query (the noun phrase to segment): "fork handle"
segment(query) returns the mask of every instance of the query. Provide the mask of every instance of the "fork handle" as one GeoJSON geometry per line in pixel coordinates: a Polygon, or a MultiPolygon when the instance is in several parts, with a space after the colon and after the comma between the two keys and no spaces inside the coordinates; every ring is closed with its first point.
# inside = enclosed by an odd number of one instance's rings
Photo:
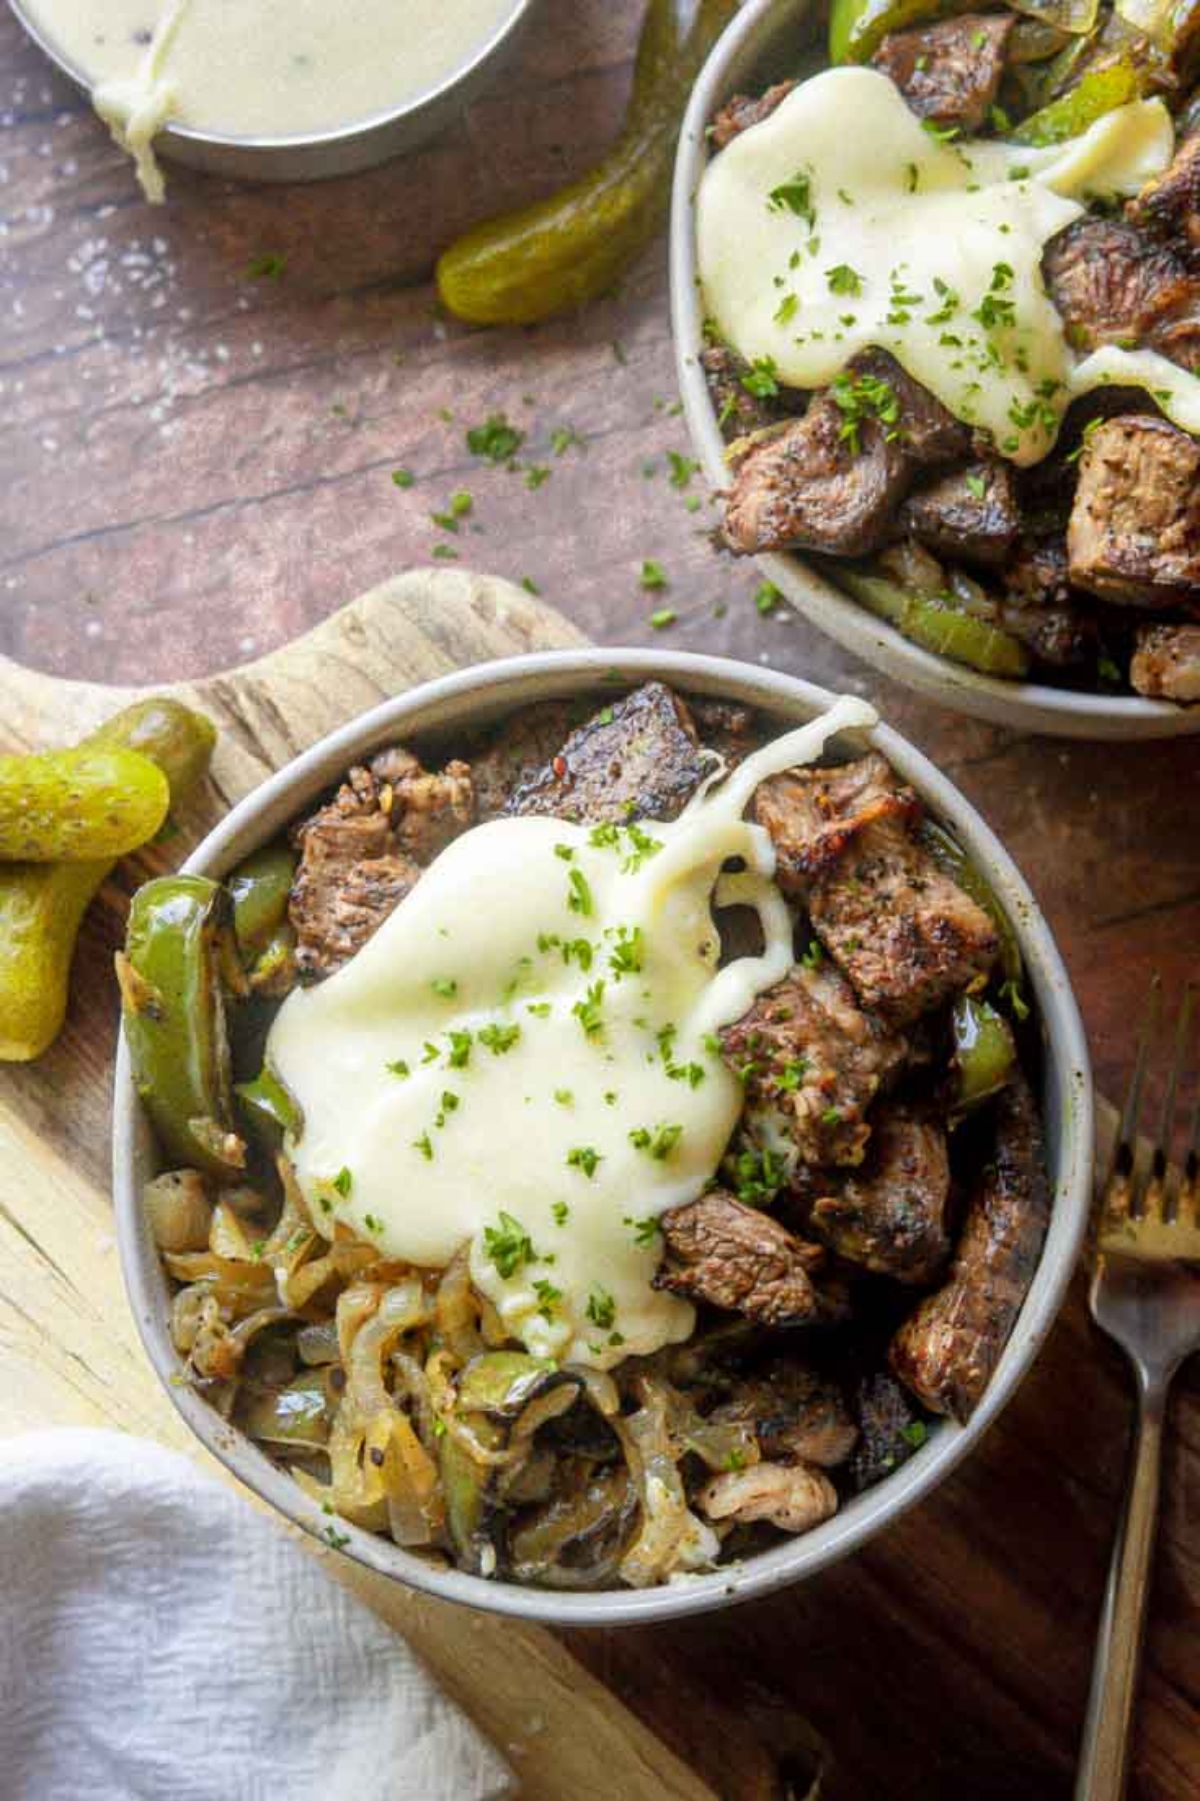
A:
{"type": "Polygon", "coordinates": [[[1098,1634],[1074,1801],[1120,1801],[1126,1790],[1133,1710],[1145,1628],[1155,1532],[1158,1514],[1162,1447],[1167,1382],[1140,1383],[1136,1435],[1127,1497],[1115,1543],[1098,1634]]]}

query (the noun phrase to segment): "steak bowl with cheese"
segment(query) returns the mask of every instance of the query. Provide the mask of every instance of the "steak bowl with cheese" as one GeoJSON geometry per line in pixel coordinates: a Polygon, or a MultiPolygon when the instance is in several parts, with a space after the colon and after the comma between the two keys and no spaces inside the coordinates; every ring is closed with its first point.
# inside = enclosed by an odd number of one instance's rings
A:
{"type": "Polygon", "coordinates": [[[734,554],[760,556],[784,593],[842,641],[929,693],[989,717],[1081,734],[1146,735],[1195,729],[1200,713],[1200,579],[1200,114],[1190,95],[1200,68],[1200,7],[1178,7],[1158,22],[1098,5],[960,10],[876,0],[835,0],[831,14],[788,0],[751,0],[722,40],[698,83],[684,128],[676,181],[672,279],[677,352],[688,420],[721,503],[720,542],[734,554]]]}
{"type": "Polygon", "coordinates": [[[976,1440],[1026,1368],[1057,1307],[1086,1212],[1090,1107],[1082,1034],[1060,961],[1019,875],[959,795],[860,701],[713,659],[586,651],[483,667],[387,704],[302,757],[232,814],[183,870],[138,891],[118,967],[125,1023],[116,1108],[117,1202],[126,1272],[146,1344],[186,1418],[250,1485],[327,1541],[422,1588],[541,1618],[617,1621],[716,1605],[821,1567],[924,1494],[976,1440]]]}

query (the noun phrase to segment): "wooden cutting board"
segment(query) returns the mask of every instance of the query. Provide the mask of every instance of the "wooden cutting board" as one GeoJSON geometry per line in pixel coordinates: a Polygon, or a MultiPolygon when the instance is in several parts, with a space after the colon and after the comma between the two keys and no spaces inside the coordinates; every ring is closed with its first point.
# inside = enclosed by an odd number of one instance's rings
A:
{"type": "MultiPolygon", "coordinates": [[[[210,715],[221,732],[210,781],[168,841],[122,866],[92,907],[76,955],[69,1020],[57,1044],[33,1066],[0,1066],[0,1434],[47,1426],[105,1426],[157,1439],[216,1469],[176,1415],[142,1351],[125,1298],[116,1253],[109,1194],[109,1105],[117,1009],[111,966],[129,891],[148,874],[175,866],[226,808],[299,750],[380,699],[461,666],[526,651],[564,648],[585,642],[560,616],[508,583],[463,571],[417,570],[372,590],[285,650],[223,675],[179,685],[173,692],[210,715]]],[[[712,1801],[710,1791],[548,1632],[417,1596],[368,1572],[279,1522],[420,1652],[442,1683],[513,1763],[529,1801],[712,1801]]],[[[5,749],[44,748],[72,741],[117,709],[134,692],[52,679],[0,659],[0,739],[5,749]]]]}

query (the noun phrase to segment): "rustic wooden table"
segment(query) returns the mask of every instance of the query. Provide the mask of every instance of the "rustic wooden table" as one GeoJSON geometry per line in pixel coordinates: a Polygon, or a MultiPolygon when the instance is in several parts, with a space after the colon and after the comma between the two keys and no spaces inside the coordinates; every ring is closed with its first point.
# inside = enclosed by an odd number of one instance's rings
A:
{"type": "MultiPolygon", "coordinates": [[[[199,675],[279,646],[397,568],[429,560],[440,543],[475,565],[533,583],[582,630],[604,642],[650,642],[652,607],[676,609],[669,642],[762,661],[875,698],[895,723],[944,765],[1007,841],[1041,898],[1077,983],[1101,1087],[1117,1093],[1127,1068],[1132,1021],[1152,968],[1180,988],[1200,963],[1200,742],[1128,748],[1059,744],[961,720],[886,684],[789,615],[758,616],[753,570],[714,555],[666,456],[688,450],[675,402],[662,244],[653,247],[616,295],[578,319],[521,332],[470,333],[439,319],[428,275],[436,249],[471,219],[547,190],[594,159],[620,120],[642,0],[549,0],[503,90],[477,102],[456,132],[400,164],[322,187],[257,190],[172,171],[168,207],[151,210],[90,110],[0,14],[0,382],[0,650],[44,670],[114,683],[199,675]],[[464,429],[501,410],[527,433],[527,458],[550,472],[536,488],[467,454],[464,429]],[[472,514],[453,538],[430,520],[460,487],[473,494],[472,514]],[[669,576],[667,595],[647,597],[637,573],[652,556],[669,576]]],[[[980,1454],[927,1505],[867,1552],[798,1591],[715,1620],[570,1640],[572,1650],[732,1801],[772,1795],[777,1756],[829,1761],[825,1797],[979,1800],[1068,1794],[1098,1603],[1120,1485],[1128,1414],[1124,1370],[1087,1325],[1078,1291],[1038,1367],[980,1454]]],[[[1177,1399],[1142,1712],[1136,1792],[1157,1801],[1200,1795],[1200,1384],[1192,1372],[1177,1399]]]]}

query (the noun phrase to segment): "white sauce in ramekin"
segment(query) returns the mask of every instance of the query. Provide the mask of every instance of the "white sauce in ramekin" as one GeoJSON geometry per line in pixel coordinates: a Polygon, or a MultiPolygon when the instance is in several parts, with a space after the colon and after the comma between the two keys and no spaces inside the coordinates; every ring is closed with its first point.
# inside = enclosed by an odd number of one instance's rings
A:
{"type": "Polygon", "coordinates": [[[149,148],[154,135],[168,121],[223,136],[286,139],[361,123],[414,101],[453,75],[514,16],[521,0],[24,0],[29,20],[91,84],[96,108],[134,158],[148,198],[162,199],[162,178],[149,148]]]}

